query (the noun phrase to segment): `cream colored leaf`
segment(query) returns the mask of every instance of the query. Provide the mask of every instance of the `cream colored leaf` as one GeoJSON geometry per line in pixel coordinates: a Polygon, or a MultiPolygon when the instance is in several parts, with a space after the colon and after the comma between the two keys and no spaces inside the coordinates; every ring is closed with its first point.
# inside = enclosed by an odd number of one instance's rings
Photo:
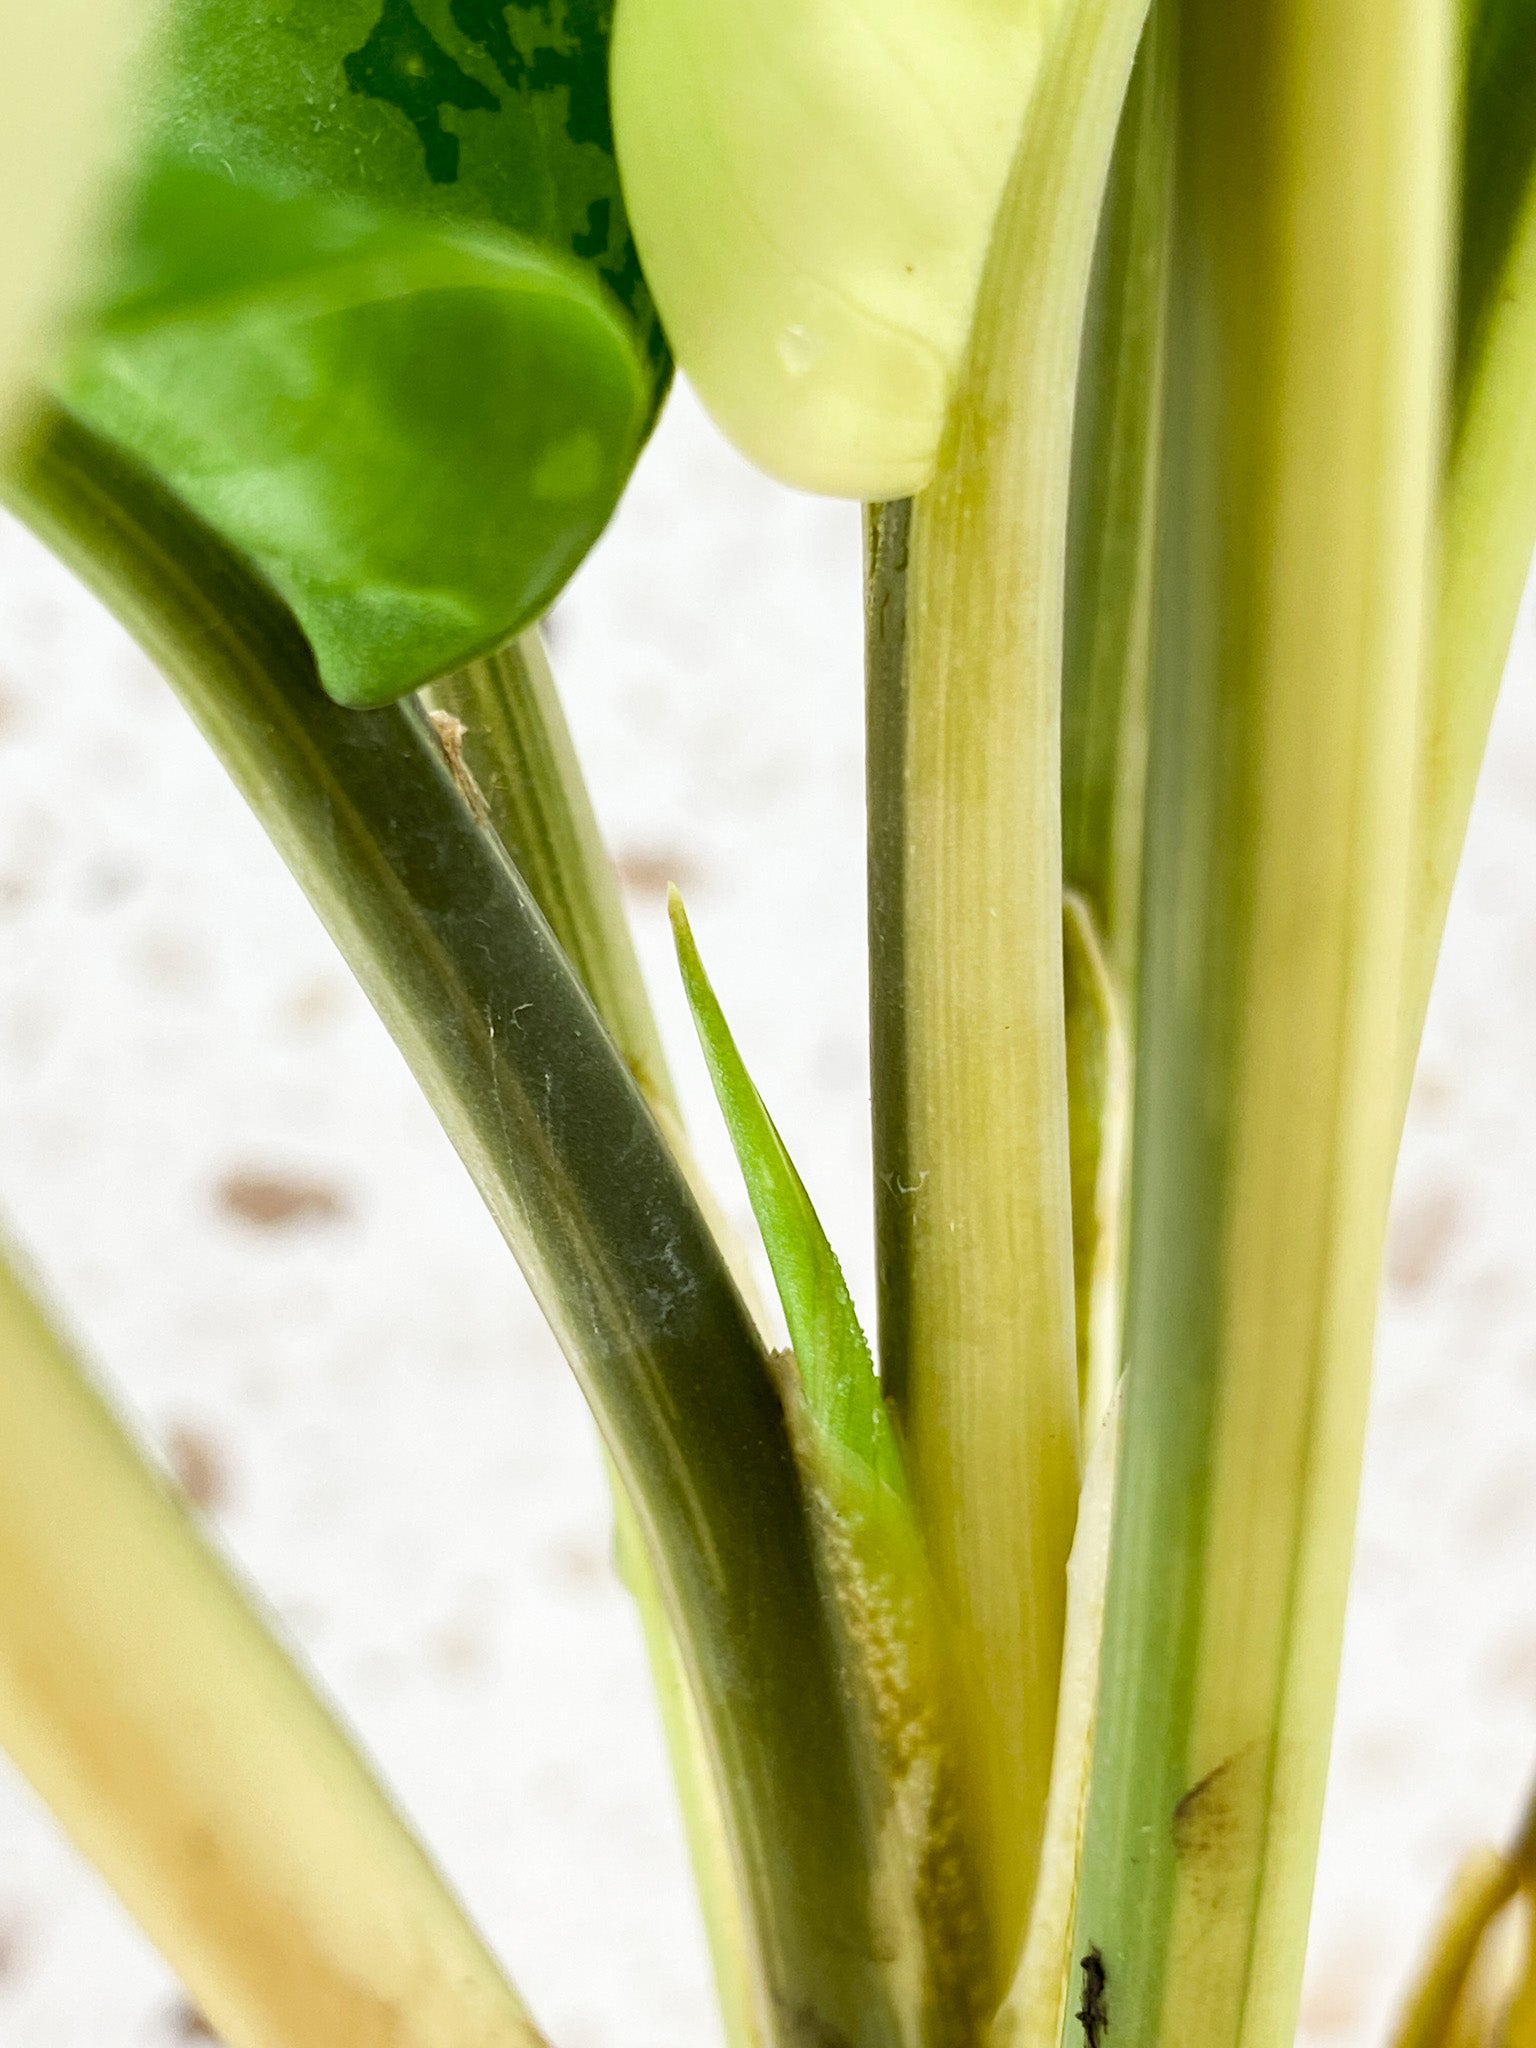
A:
{"type": "Polygon", "coordinates": [[[811,490],[875,500],[912,494],[930,477],[993,219],[1058,0],[658,0],[619,0],[614,33],[612,91],[621,177],[638,248],[679,362],[720,427],[755,463],[784,480],[811,490]]]}

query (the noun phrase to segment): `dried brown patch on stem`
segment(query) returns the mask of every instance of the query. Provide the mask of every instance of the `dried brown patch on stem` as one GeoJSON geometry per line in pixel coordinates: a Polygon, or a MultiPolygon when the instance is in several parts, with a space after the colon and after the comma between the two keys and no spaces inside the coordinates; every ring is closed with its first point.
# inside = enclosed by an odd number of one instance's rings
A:
{"type": "Polygon", "coordinates": [[[1263,1787],[1261,1744],[1251,1741],[1208,1772],[1182,1796],[1173,1811],[1171,1829],[1174,1850],[1188,1880],[1202,1898],[1212,1905],[1250,1867],[1259,1843],[1263,1787]]]}
{"type": "Polygon", "coordinates": [[[481,828],[489,828],[492,820],[483,794],[467,762],[464,751],[464,743],[468,730],[465,722],[452,713],[442,709],[430,709],[427,715],[436,733],[451,777],[481,828]]]}

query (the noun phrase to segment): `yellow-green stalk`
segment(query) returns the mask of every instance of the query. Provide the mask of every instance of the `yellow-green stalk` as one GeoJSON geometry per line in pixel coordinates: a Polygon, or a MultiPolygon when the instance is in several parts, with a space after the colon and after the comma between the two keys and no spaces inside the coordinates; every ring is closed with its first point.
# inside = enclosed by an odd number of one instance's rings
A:
{"type": "Polygon", "coordinates": [[[1144,12],[1143,0],[1078,0],[1059,20],[1000,208],[969,345],[932,485],[904,512],[882,515],[871,582],[871,760],[873,984],[882,1366],[907,1428],[914,1485],[962,1676],[962,1787],[989,1917],[992,1996],[1001,1997],[1016,1964],[1034,1884],[1051,1762],[1079,1461],[1061,917],[1060,686],[1073,394],[1100,200],[1144,12]]]}
{"type": "Polygon", "coordinates": [[[1456,1874],[1438,1924],[1391,2040],[1391,2048],[1447,2048],[1478,1957],[1494,1924],[1519,1893],[1519,1872],[1512,1859],[1487,1848],[1468,1857],[1456,1874]]]}
{"type": "Polygon", "coordinates": [[[1177,10],[1177,156],[1168,394],[1138,1037],[1125,1415],[1096,1755],[1075,1947],[1117,2048],[1282,2048],[1294,2031],[1328,1749],[1361,1450],[1380,1249],[1393,1164],[1418,711],[1427,646],[1432,516],[1439,468],[1452,120],[1450,22],[1433,0],[1186,0],[1177,10]]]}
{"type": "Polygon", "coordinates": [[[91,1385],[28,1290],[3,1263],[0,1267],[0,1742],[180,1975],[193,2001],[229,2048],[540,2048],[540,2035],[487,1949],[340,1727],[91,1385]]]}

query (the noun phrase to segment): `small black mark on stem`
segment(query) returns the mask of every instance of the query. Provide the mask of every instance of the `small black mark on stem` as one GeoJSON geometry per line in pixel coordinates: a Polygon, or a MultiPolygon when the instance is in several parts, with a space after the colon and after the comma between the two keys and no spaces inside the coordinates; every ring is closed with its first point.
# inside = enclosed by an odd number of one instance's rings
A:
{"type": "Polygon", "coordinates": [[[1106,1995],[1107,1973],[1101,1952],[1096,1945],[1090,1947],[1081,1960],[1082,2002],[1076,2016],[1082,2026],[1087,2048],[1101,2048],[1107,2037],[1109,2022],[1106,1995]]]}

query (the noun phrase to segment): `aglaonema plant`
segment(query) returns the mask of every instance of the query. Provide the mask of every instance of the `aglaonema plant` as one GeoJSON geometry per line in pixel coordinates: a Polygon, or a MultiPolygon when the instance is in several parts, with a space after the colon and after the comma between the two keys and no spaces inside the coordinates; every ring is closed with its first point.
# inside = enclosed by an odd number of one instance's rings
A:
{"type": "MultiPolygon", "coordinates": [[[[50,211],[6,230],[7,499],[140,639],[226,764],[394,1035],[530,1283],[592,1407],[610,1472],[621,1567],[641,1610],[731,2048],[1284,2048],[1294,2033],[1333,1710],[1386,1202],[1441,927],[1536,521],[1536,6],[1510,0],[901,0],[876,16],[846,0],[413,0],[171,1],[152,18],[77,0],[100,71],[70,64],[65,21],[0,12],[6,59],[70,81],[56,134],[100,133],[94,229],[56,247],[85,210],[84,153],[48,172],[24,127],[5,142],[50,211]],[[869,930],[877,1312],[873,1343],[674,897],[680,972],[780,1298],[783,1348],[695,1163],[536,623],[605,525],[664,400],[674,355],[725,432],[776,477],[866,502],[869,930]]],[[[333,1713],[122,1429],[23,1274],[0,1284],[0,1739],[163,1950],[228,2048],[497,2048],[538,2038],[534,2021],[333,1713]]],[[[1398,2029],[1399,2048],[1526,2048],[1536,2040],[1531,1823],[1460,1875],[1398,2029]]]]}

